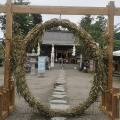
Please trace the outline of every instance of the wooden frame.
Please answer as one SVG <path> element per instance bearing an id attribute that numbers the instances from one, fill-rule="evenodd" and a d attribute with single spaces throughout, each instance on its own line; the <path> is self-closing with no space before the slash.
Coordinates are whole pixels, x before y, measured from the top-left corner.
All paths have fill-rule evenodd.
<path id="1" fill-rule="evenodd" d="M 114 119 L 118 118 L 118 114 L 117 115 L 113 111 L 113 109 L 116 110 L 117 114 L 119 111 L 117 108 L 113 108 L 113 107 L 112 104 L 114 104 L 113 101 L 117 102 L 114 96 L 118 94 L 119 92 L 118 90 L 112 93 L 114 93 L 114 95 L 110 92 L 116 90 L 112 88 L 112 71 L 113 65 L 112 67 L 113 55 L 113 39 L 114 21 L 114 16 L 120 16 L 120 8 L 116 8 L 113 1 L 110 1 L 108 5 L 105 7 L 80 7 L 66 6 L 62 7 L 56 6 L 44 6 L 26 5 L 14 5 L 12 4 L 12 0 L 7 0 L 7 3 L 4 5 L 0 5 L 0 13 L 6 13 L 6 36 L 5 55 L 5 62 L 4 81 L 3 92 L 1 89 L 0 94 L 0 101 L 3 101 L 3 98 L 6 104 L 1 104 L 0 107 L 3 106 L 4 110 L 5 113 L 5 110 L 8 115 L 11 104 L 14 108 L 15 95 L 14 97 L 14 85 L 13 83 L 12 86 L 13 89 L 10 88 L 11 84 L 9 81 L 9 72 L 10 66 L 9 68 L 10 63 L 9 58 L 10 60 L 10 53 L 12 37 L 12 13 L 24 13 L 43 14 L 50 14 L 77 15 L 107 15 L 108 17 L 108 29 L 109 39 L 108 41 L 109 45 L 108 52 L 109 50 L 108 72 L 108 89 L 106 93 L 103 93 L 102 98 L 102 108 L 108 112 L 106 113 L 112 112 L 110 113 L 114 114 L 109 117 L 113 119 L 111 120 L 116 120 Z M 0 118 L 1 120 L 6 116 L 1 116 L 2 114 L 1 107 L 0 110 Z M 12 100 L 11 103 L 9 98 L 13 99 Z M 4 96 L 2 96 L 3 94 L 4 92 Z"/>
<path id="2" fill-rule="evenodd" d="M 41 14 L 55 14 L 70 15 L 109 15 L 108 11 L 108 7 L 78 7 L 68 6 L 70 7 L 66 6 L 43 6 L 27 5 L 14 5 L 12 4 L 11 8 L 11 12 L 14 13 L 26 13 Z M 6 11 L 7 5 L 0 5 L 0 13 L 6 13 Z M 114 11 L 114 16 L 120 16 L 120 8 L 115 8 Z"/>

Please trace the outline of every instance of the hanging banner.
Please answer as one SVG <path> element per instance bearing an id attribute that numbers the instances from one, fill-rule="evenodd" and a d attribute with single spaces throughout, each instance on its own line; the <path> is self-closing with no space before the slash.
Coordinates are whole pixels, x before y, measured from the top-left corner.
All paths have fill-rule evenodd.
<path id="1" fill-rule="evenodd" d="M 51 67 L 54 67 L 54 53 L 51 53 Z"/>
<path id="2" fill-rule="evenodd" d="M 45 72 L 45 65 L 46 57 L 40 57 L 42 56 L 38 57 L 38 73 L 40 74 L 44 74 Z"/>
<path id="3" fill-rule="evenodd" d="M 94 63 L 92 59 L 91 61 L 90 59 L 89 64 L 90 71 L 93 71 L 94 69 Z"/>
<path id="4" fill-rule="evenodd" d="M 82 53 L 80 56 L 80 70 L 82 67 L 82 61 L 83 63 L 82 58 Z"/>

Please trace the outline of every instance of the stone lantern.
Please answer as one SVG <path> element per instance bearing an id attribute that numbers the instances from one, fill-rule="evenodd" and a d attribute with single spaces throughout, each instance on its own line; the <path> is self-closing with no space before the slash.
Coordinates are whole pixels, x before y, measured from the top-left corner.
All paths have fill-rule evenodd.
<path id="1" fill-rule="evenodd" d="M 35 63 L 37 62 L 36 59 L 38 55 L 36 54 L 34 49 L 33 48 L 32 53 L 29 53 L 28 56 L 30 59 L 31 70 L 30 75 L 35 75 L 36 74 Z"/>

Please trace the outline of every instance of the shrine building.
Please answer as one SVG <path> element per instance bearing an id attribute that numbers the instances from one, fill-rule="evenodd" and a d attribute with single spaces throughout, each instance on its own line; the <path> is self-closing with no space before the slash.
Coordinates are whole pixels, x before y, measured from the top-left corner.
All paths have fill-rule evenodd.
<path id="1" fill-rule="evenodd" d="M 46 56 L 48 56 L 50 59 L 52 47 L 52 43 L 54 46 L 55 60 L 53 61 L 58 62 L 60 58 L 63 58 L 65 63 L 73 63 L 75 59 L 76 58 L 72 56 L 72 52 L 73 46 L 75 43 L 75 38 L 73 34 L 68 31 L 64 31 L 59 30 L 55 31 L 49 31 L 45 32 L 43 37 L 42 38 L 42 43 L 40 47 L 41 47 L 41 55 Z"/>

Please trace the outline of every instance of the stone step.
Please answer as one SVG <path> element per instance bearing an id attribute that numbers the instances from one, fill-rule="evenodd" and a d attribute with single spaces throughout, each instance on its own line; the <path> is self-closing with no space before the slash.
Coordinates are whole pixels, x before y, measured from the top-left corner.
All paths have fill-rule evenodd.
<path id="1" fill-rule="evenodd" d="M 65 90 L 65 88 L 55 88 L 55 91 L 59 91 L 64 92 Z"/>
<path id="2" fill-rule="evenodd" d="M 51 110 L 52 109 L 59 109 L 64 110 L 69 108 L 71 106 L 67 104 L 56 104 L 50 103 Z"/>
<path id="3" fill-rule="evenodd" d="M 61 92 L 57 91 L 54 91 L 53 94 L 56 95 L 66 95 L 66 92 L 62 92 L 61 90 Z"/>
<path id="4" fill-rule="evenodd" d="M 64 117 L 55 117 L 51 118 L 51 120 L 66 120 L 66 118 Z"/>
<path id="5" fill-rule="evenodd" d="M 55 103 L 62 104 L 66 104 L 68 102 L 66 100 L 62 100 L 56 99 L 58 100 L 51 100 L 50 103 Z"/>
<path id="6" fill-rule="evenodd" d="M 61 99 L 67 96 L 67 95 L 54 94 L 51 96 L 57 98 Z"/>

